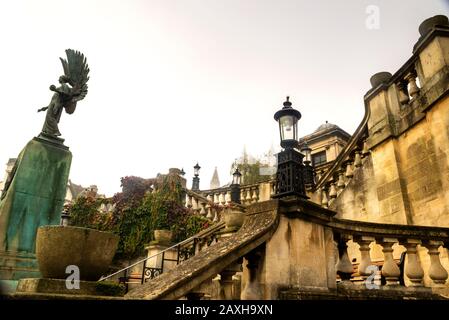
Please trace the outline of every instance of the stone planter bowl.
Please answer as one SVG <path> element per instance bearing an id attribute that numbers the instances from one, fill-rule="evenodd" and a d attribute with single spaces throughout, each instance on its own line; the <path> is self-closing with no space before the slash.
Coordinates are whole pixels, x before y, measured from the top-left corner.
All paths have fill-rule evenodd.
<path id="1" fill-rule="evenodd" d="M 72 265 L 78 266 L 80 273 L 80 280 L 95 281 L 99 279 L 108 269 L 116 252 L 119 240 L 119 236 L 113 234 L 92 229 L 70 226 L 44 226 L 38 228 L 36 240 L 36 256 L 38 261 L 39 269 L 43 278 L 66 279 L 72 272 L 66 273 L 67 266 Z"/>
<path id="2" fill-rule="evenodd" d="M 224 218 L 226 229 L 233 230 L 237 230 L 243 225 L 244 219 L 244 214 L 242 211 L 235 209 L 226 209 L 224 212 Z"/>
<path id="3" fill-rule="evenodd" d="M 156 242 L 161 243 L 170 243 L 172 240 L 173 235 L 172 231 L 164 229 L 160 229 L 158 230 L 154 230 L 154 237 Z"/>

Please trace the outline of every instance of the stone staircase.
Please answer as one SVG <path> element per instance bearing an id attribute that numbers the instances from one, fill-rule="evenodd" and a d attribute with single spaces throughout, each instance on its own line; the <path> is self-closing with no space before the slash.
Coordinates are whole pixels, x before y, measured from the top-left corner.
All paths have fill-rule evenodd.
<path id="1" fill-rule="evenodd" d="M 232 234 L 226 234 L 226 229 L 222 234 L 223 238 L 215 244 L 200 252 L 170 272 L 161 275 L 147 282 L 141 286 L 129 292 L 125 297 L 133 299 L 179 299 L 187 295 L 205 282 L 210 281 L 219 273 L 222 277 L 222 281 L 226 278 L 233 277 L 229 273 L 235 274 L 237 272 L 233 264 L 242 264 L 242 259 L 267 240 L 276 226 L 277 218 L 276 212 L 277 208 L 276 201 L 271 203 L 262 205 L 256 204 L 248 208 L 246 215 L 246 220 L 240 230 Z M 230 298 L 229 293 L 227 298 Z M 230 291 L 225 289 L 226 292 Z"/>
<path id="2" fill-rule="evenodd" d="M 448 293 L 446 282 L 448 274 L 440 259 L 440 253 L 447 249 L 449 244 L 449 228 L 443 228 L 397 225 L 387 225 L 334 218 L 336 213 L 310 202 L 299 199 L 287 199 L 256 203 L 246 208 L 246 219 L 242 227 L 236 232 L 227 232 L 224 228 L 219 234 L 219 240 L 168 272 L 162 274 L 129 291 L 125 299 L 224 299 L 353 299 L 444 299 Z M 348 256 L 347 245 L 350 241 L 359 244 L 361 258 L 356 272 Z M 392 246 L 401 246 L 408 262 L 402 274 L 393 256 Z M 377 265 L 370 257 L 377 251 L 382 252 L 383 260 L 380 270 L 371 269 Z M 424 253 L 426 249 L 429 262 L 427 271 L 418 258 L 418 252 Z M 219 295 L 211 296 L 209 290 L 214 279 L 219 283 Z M 235 274 L 241 274 L 241 293 L 236 297 Z M 352 282 L 355 273 L 361 279 Z M 385 281 L 376 281 L 376 274 Z"/>

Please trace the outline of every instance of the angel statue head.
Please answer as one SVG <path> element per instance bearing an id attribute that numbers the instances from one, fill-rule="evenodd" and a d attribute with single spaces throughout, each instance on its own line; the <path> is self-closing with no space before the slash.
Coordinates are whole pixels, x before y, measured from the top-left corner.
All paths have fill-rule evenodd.
<path id="1" fill-rule="evenodd" d="M 62 74 L 59 78 L 59 83 L 63 84 L 64 83 L 69 83 L 69 79 L 70 80 L 67 76 L 63 75 Z"/>
<path id="2" fill-rule="evenodd" d="M 87 95 L 88 89 L 87 82 L 89 79 L 89 68 L 86 59 L 81 52 L 70 49 L 66 49 L 67 60 L 60 57 L 64 71 L 64 75 L 60 76 L 59 79 L 60 86 L 51 85 L 50 90 L 54 92 L 49 105 L 38 110 L 39 111 L 43 111 L 47 110 L 45 121 L 42 130 L 41 135 L 48 138 L 56 138 L 61 135 L 58 126 L 60 118 L 62 113 L 62 109 L 65 109 L 66 113 L 71 114 L 75 111 L 77 102 L 83 99 Z"/>

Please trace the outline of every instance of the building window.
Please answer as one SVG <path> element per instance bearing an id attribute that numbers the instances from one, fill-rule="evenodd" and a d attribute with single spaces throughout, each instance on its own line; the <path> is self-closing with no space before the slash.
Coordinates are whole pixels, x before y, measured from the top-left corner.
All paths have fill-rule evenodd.
<path id="1" fill-rule="evenodd" d="M 312 154 L 312 160 L 313 166 L 317 166 L 323 164 L 327 162 L 326 157 L 326 151 L 324 151 L 314 154 Z"/>

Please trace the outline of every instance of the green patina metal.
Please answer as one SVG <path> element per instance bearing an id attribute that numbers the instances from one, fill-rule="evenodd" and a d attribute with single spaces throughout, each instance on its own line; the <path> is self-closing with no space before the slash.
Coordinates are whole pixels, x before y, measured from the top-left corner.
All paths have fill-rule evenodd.
<path id="1" fill-rule="evenodd" d="M 61 140 L 54 140 L 37 137 L 32 139 L 20 153 L 13 171 L 13 176 L 10 180 L 0 202 L 0 279 L 17 279 L 31 274 L 35 276 L 38 271 L 35 256 L 35 240 L 38 227 L 45 225 L 56 225 L 60 223 L 60 216 L 63 208 L 72 156 L 67 147 L 62 144 Z"/>
<path id="2" fill-rule="evenodd" d="M 48 142 L 39 138 L 33 138 L 22 151 L 17 160 L 14 176 L 4 197 L 0 203 L 0 251 L 17 251 L 34 252 L 36 232 L 39 226 L 59 224 L 61 212 L 63 208 L 72 155 L 65 146 Z"/>

